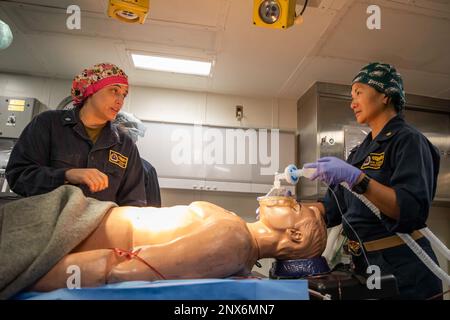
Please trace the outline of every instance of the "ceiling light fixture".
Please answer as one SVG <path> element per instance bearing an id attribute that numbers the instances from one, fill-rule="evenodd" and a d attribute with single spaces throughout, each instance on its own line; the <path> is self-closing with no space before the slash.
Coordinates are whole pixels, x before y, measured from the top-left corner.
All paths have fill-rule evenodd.
<path id="1" fill-rule="evenodd" d="M 138 54 L 132 53 L 131 56 L 135 67 L 142 69 L 158 71 L 167 72 L 205 76 L 209 76 L 211 72 L 212 65 L 212 61 L 206 61 L 196 60 L 177 58 L 167 57 L 155 55 L 148 55 Z"/>
<path id="2" fill-rule="evenodd" d="M 131 23 L 137 23 L 143 24 L 148 14 L 150 5 L 149 0 L 109 0 L 108 12 L 108 16 L 124 22 Z"/>
<path id="3" fill-rule="evenodd" d="M 296 4 L 301 0 L 254 0 L 253 15 L 253 21 L 254 25 L 277 29 L 286 29 L 290 27 L 294 24 L 301 24 L 303 21 L 303 14 L 308 4 L 308 0 L 303 0 L 303 8 L 300 14 L 296 14 Z"/>

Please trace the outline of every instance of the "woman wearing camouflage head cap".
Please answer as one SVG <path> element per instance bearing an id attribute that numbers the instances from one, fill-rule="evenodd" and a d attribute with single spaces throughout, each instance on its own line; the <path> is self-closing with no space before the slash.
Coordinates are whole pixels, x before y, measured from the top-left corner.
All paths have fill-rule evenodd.
<path id="1" fill-rule="evenodd" d="M 12 151 L 6 170 L 6 177 L 12 190 L 21 196 L 30 196 L 49 192 L 66 183 L 79 186 L 87 196 L 106 201 L 113 201 L 120 205 L 146 206 L 143 168 L 137 148 L 129 136 L 120 131 L 111 123 L 121 109 L 128 92 L 128 79 L 123 70 L 113 64 L 102 63 L 85 70 L 74 78 L 72 86 L 72 98 L 75 108 L 71 110 L 53 110 L 38 114 L 24 130 Z"/>
<path id="2" fill-rule="evenodd" d="M 357 272 L 366 274 L 367 263 L 361 251 L 364 249 L 370 264 L 379 266 L 382 273 L 394 274 L 398 282 L 400 297 L 406 299 L 423 299 L 431 297 L 442 292 L 442 283 L 416 256 L 400 239 L 395 233 L 409 233 L 436 262 L 436 258 L 428 240 L 417 230 L 425 227 L 431 203 L 435 193 L 440 160 L 438 150 L 417 130 L 405 122 L 402 115 L 405 101 L 402 78 L 393 66 L 380 63 L 370 63 L 357 74 L 352 83 L 352 101 L 350 106 L 359 124 L 367 124 L 372 130 L 361 144 L 352 150 L 346 162 L 334 157 L 325 157 L 304 167 L 318 168 L 312 179 L 318 179 L 325 182 L 334 189 L 346 219 L 343 224 L 344 231 L 350 240 L 348 248 L 353 248 L 353 260 Z M 342 217 L 333 195 L 329 190 L 324 199 L 315 204 L 325 217 L 329 228 L 342 223 Z M 340 182 L 347 182 L 355 193 L 364 194 L 382 213 L 381 221 L 358 199 L 340 186 Z M 353 227 L 363 243 L 362 247 L 347 222 Z"/>

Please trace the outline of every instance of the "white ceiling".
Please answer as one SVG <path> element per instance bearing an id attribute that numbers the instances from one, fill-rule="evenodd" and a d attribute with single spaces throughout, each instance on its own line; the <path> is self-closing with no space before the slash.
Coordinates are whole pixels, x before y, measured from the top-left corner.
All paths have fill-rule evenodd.
<path id="1" fill-rule="evenodd" d="M 363 64 L 376 60 L 394 64 L 404 76 L 406 92 L 450 99 L 450 0 L 310 0 L 311 5 L 305 11 L 303 24 L 279 31 L 252 25 L 253 0 L 150 0 L 150 13 L 144 25 L 131 25 L 108 18 L 106 14 L 107 0 L 0 0 L 0 19 L 8 23 L 14 33 L 14 42 L 9 48 L 0 52 L 0 71 L 70 79 L 85 67 L 100 62 L 111 62 L 122 66 L 129 76 L 131 84 L 259 97 L 299 98 L 316 80 L 348 84 Z M 134 69 L 129 57 L 129 51 L 150 52 L 201 58 L 213 57 L 215 61 L 212 76 L 208 78 L 138 70 Z M 79 5 L 82 11 L 81 30 L 67 30 L 66 25 L 66 8 L 73 3 Z M 381 6 L 381 30 L 369 30 L 366 26 L 367 8 L 371 3 Z"/>

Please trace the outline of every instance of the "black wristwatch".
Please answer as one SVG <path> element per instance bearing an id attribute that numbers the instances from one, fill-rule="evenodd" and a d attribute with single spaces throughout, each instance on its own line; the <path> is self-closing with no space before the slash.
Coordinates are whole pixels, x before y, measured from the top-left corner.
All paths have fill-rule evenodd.
<path id="1" fill-rule="evenodd" d="M 371 179 L 366 175 L 364 175 L 364 177 L 360 182 L 353 186 L 352 191 L 353 191 L 359 194 L 364 194 L 367 190 L 369 183 Z"/>

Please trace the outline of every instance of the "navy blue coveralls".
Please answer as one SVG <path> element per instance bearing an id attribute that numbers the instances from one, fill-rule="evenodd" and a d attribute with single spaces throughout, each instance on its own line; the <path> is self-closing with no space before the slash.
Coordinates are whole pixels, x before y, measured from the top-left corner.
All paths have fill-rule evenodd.
<path id="1" fill-rule="evenodd" d="M 348 222 L 356 231 L 362 242 L 370 241 L 392 236 L 397 232 L 404 233 L 411 233 L 426 226 L 426 222 L 431 204 L 435 194 L 440 160 L 439 152 L 436 147 L 431 144 L 425 136 L 404 121 L 401 116 L 396 116 L 388 122 L 373 141 L 370 133 L 361 144 L 352 150 L 346 162 L 361 169 L 366 175 L 382 184 L 394 189 L 400 211 L 400 219 L 396 221 L 381 213 L 382 221 L 356 197 L 339 185 L 333 187 L 344 215 Z M 382 274 L 387 273 L 393 274 L 397 279 L 401 298 L 408 299 L 425 299 L 442 292 L 442 283 L 419 259 L 406 245 L 402 245 L 377 251 L 367 252 L 369 262 L 380 267 Z M 338 225 L 342 222 L 342 218 L 332 194 L 329 189 L 324 199 L 320 200 L 325 205 L 327 226 L 332 227 Z M 367 263 L 362 255 L 352 256 L 357 272 L 366 274 Z M 417 241 L 430 257 L 437 261 L 436 257 L 427 239 L 423 237 Z M 344 221 L 343 230 L 349 239 L 358 241 L 353 232 Z"/>
<path id="2" fill-rule="evenodd" d="M 44 112 L 36 116 L 25 128 L 13 149 L 5 172 L 9 186 L 15 193 L 26 197 L 50 192 L 60 186 L 65 184 L 65 172 L 71 168 L 95 168 L 107 175 L 109 180 L 108 188 L 92 194 L 86 184 L 79 185 L 86 196 L 105 201 L 114 201 L 119 205 L 146 206 L 143 166 L 137 148 L 131 139 L 108 121 L 94 145 L 90 139 L 79 117 L 79 107 L 71 110 L 53 110 Z"/>
<path id="3" fill-rule="evenodd" d="M 143 164 L 144 170 L 146 197 L 147 202 L 147 206 L 156 207 L 161 207 L 161 202 L 160 189 L 156 170 L 149 162 L 144 159 L 141 159 Z"/>

